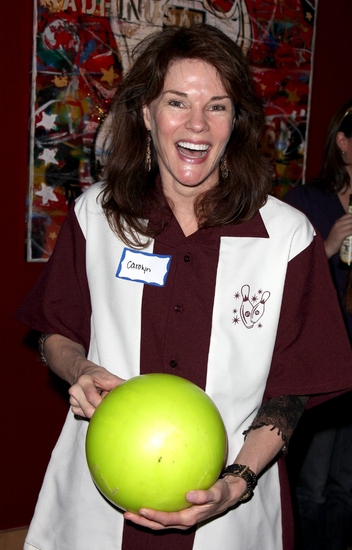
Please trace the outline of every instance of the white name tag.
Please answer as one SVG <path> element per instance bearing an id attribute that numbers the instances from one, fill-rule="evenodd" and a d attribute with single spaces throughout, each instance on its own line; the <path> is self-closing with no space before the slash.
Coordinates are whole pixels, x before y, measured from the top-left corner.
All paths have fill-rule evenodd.
<path id="1" fill-rule="evenodd" d="M 164 286 L 165 284 L 168 273 L 171 260 L 171 256 L 153 254 L 145 252 L 137 251 L 125 248 L 122 255 L 116 274 L 116 277 L 142 283 L 158 286 Z"/>

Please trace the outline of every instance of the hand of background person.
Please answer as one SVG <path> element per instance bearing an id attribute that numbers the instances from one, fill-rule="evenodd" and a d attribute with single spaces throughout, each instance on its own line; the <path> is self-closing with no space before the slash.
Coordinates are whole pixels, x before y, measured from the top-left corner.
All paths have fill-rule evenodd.
<path id="1" fill-rule="evenodd" d="M 76 383 L 70 387 L 69 391 L 70 399 L 70 403 L 73 413 L 87 418 L 91 418 L 96 408 L 107 394 L 114 388 L 123 382 L 124 380 L 112 374 L 104 368 L 87 360 L 87 367 L 82 369 L 83 374 L 78 379 Z"/>
<path id="2" fill-rule="evenodd" d="M 347 236 L 352 235 L 352 214 L 347 213 L 336 221 L 331 230 L 327 238 L 324 243 L 325 249 L 328 259 L 331 258 L 334 254 L 338 253 L 340 248 L 343 241 Z"/>
<path id="3" fill-rule="evenodd" d="M 246 483 L 242 478 L 230 476 L 227 476 L 223 479 L 217 480 L 214 485 L 207 490 L 199 490 L 187 492 L 186 499 L 193 504 L 190 508 L 177 512 L 164 512 L 147 509 L 141 509 L 138 514 L 130 512 L 125 512 L 124 516 L 126 520 L 130 520 L 136 524 L 155 530 L 161 530 L 173 528 L 185 530 L 200 522 L 204 521 L 220 514 L 236 504 L 245 492 L 247 487 Z"/>

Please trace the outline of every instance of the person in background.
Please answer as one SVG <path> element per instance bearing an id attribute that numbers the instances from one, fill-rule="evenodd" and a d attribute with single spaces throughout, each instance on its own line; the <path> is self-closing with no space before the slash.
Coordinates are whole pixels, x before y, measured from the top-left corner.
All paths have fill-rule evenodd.
<path id="1" fill-rule="evenodd" d="M 352 396 L 350 393 L 307 415 L 309 422 L 306 433 L 310 433 L 312 438 L 297 477 L 296 492 L 304 546 L 307 550 L 321 549 L 330 550 L 346 550 L 352 526 Z M 352 274 L 351 267 L 341 261 L 339 252 L 343 241 L 347 236 L 352 235 L 352 214 L 347 212 L 352 191 L 352 98 L 340 107 L 332 118 L 328 128 L 323 154 L 324 161 L 318 178 L 314 179 L 311 183 L 293 188 L 284 196 L 284 201 L 304 212 L 313 225 L 322 234 L 326 254 L 350 341 L 352 343 Z"/>
<path id="2" fill-rule="evenodd" d="M 70 384 L 70 411 L 50 462 L 25 544 L 25 550 L 118 550 L 234 550 L 293 550 L 293 534 L 289 487 L 282 455 L 307 402 L 310 407 L 352 388 L 351 351 L 326 262 L 323 244 L 304 215 L 270 195 L 271 170 L 258 145 L 263 123 L 262 105 L 254 93 L 250 68 L 240 48 L 229 37 L 209 25 L 195 25 L 189 28 L 167 28 L 143 40 L 135 50 L 134 62 L 114 96 L 108 158 L 104 171 L 104 181 L 94 184 L 76 200 L 63 225 L 55 249 L 40 279 L 17 313 L 17 318 L 44 334 L 40 341 L 41 355 L 50 368 Z M 152 372 L 161 372 L 183 376 L 206 390 L 222 414 L 228 435 L 228 465 L 214 485 L 205 491 L 194 488 L 186 494 L 190 508 L 172 514 L 143 508 L 138 514 L 120 511 L 102 497 L 89 475 L 84 449 L 88 421 L 106 394 L 126 379 Z M 148 277 L 140 268 L 148 264 Z M 333 333 L 333 345 L 327 342 Z"/>

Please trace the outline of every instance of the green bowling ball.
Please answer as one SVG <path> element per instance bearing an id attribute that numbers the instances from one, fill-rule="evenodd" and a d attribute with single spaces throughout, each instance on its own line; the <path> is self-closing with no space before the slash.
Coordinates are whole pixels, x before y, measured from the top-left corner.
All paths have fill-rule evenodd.
<path id="1" fill-rule="evenodd" d="M 89 424 L 86 439 L 86 455 L 89 469 L 96 486 L 107 499 L 123 510 L 138 512 L 142 507 L 163 511 L 179 511 L 192 505 L 185 500 L 185 494 L 190 490 L 207 489 L 217 480 L 224 465 L 227 449 L 226 431 L 218 409 L 208 395 L 196 385 L 178 376 L 155 373 L 135 377 L 123 383 L 108 394 L 97 408 Z"/>

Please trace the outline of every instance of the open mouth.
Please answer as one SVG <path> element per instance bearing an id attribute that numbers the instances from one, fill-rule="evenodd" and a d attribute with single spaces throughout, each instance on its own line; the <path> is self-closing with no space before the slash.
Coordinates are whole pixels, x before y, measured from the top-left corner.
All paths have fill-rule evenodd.
<path id="1" fill-rule="evenodd" d="M 179 152 L 183 155 L 189 157 L 196 158 L 200 158 L 205 156 L 209 148 L 209 145 L 205 144 L 198 144 L 187 142 L 178 142 L 177 145 Z"/>

